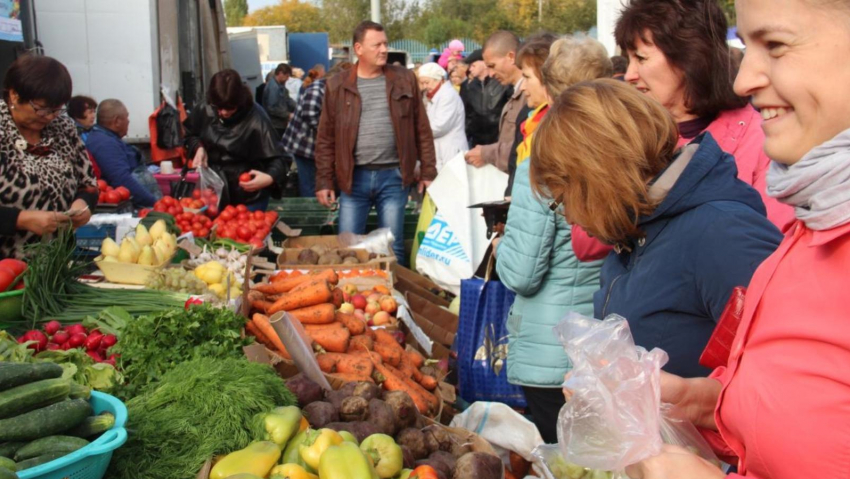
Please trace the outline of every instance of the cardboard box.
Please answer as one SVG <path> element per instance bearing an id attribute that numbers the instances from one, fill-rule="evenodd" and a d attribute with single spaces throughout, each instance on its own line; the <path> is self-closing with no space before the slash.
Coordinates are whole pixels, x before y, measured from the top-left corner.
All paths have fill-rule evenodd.
<path id="1" fill-rule="evenodd" d="M 404 294 L 409 293 L 413 293 L 436 305 L 448 307 L 450 302 L 415 283 L 411 282 L 408 278 L 399 275 L 398 270 L 394 270 L 395 289 Z"/>
<path id="2" fill-rule="evenodd" d="M 442 307 L 438 306 L 413 292 L 408 292 L 405 296 L 411 311 L 419 314 L 438 327 L 454 335 L 458 330 L 459 317 L 453 313 Z M 451 342 L 445 343 L 443 344 L 451 344 Z"/>

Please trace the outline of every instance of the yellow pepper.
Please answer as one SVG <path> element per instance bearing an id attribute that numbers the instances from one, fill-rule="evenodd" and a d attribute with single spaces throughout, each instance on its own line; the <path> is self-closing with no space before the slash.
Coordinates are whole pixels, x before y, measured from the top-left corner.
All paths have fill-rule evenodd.
<path id="1" fill-rule="evenodd" d="M 353 443 L 359 446 L 359 443 L 355 436 L 351 433 L 347 431 L 339 431 L 340 436 L 343 437 L 344 441 Z"/>
<path id="2" fill-rule="evenodd" d="M 282 464 L 284 465 L 279 465 L 273 468 L 271 472 L 271 479 L 283 478 L 284 479 L 319 479 L 317 475 L 310 473 L 301 466 L 297 464 Z"/>
<path id="3" fill-rule="evenodd" d="M 281 454 L 280 448 L 273 442 L 267 441 L 253 443 L 241 450 L 230 453 L 215 464 L 210 473 L 210 479 L 224 479 L 239 474 L 252 474 L 262 477 L 266 477 L 277 462 Z"/>
<path id="4" fill-rule="evenodd" d="M 379 479 L 372 463 L 365 453 L 360 450 L 357 445 L 349 442 L 344 442 L 339 445 L 330 447 L 326 451 L 322 456 L 318 471 L 320 479 Z"/>
<path id="5" fill-rule="evenodd" d="M 301 422 L 302 416 L 300 408 L 293 406 L 287 407 L 279 407 L 268 413 L 263 416 L 263 425 L 265 433 L 265 439 L 276 443 L 282 449 L 286 446 L 287 442 L 295 435 Z"/>
<path id="6" fill-rule="evenodd" d="M 320 460 L 323 454 L 329 447 L 337 445 L 343 442 L 343 438 L 335 431 L 330 429 L 320 429 L 317 431 L 308 431 L 307 438 L 304 444 L 299 446 L 299 451 L 302 458 L 306 464 L 315 470 L 319 467 Z"/>

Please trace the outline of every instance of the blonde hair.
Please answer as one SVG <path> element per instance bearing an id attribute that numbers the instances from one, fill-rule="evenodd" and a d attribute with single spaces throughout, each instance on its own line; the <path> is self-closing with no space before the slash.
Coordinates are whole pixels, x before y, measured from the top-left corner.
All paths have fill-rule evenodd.
<path id="1" fill-rule="evenodd" d="M 613 74 L 613 65 L 604 46 L 596 40 L 589 37 L 571 37 L 567 36 L 557 40 L 552 45 L 548 57 L 542 67 L 542 75 L 541 79 L 551 98 L 555 98 L 568 88 L 579 82 L 603 78 L 610 78 Z"/>
<path id="2" fill-rule="evenodd" d="M 581 226 L 591 235 L 608 244 L 621 244 L 643 235 L 637 225 L 638 217 L 651 213 L 657 205 L 648 199 L 648 182 L 668 166 L 675 152 L 678 139 L 677 126 L 667 111 L 659 104 L 626 83 L 609 79 L 578 83 L 568 89 L 556 99 L 535 134 L 532 144 L 530 171 L 531 186 L 538 195 L 550 197 L 563 203 L 566 220 Z"/>

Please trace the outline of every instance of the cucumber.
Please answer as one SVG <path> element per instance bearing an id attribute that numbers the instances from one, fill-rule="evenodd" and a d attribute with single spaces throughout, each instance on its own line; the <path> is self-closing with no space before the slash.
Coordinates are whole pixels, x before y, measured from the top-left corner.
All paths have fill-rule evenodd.
<path id="1" fill-rule="evenodd" d="M 89 441 L 76 437 L 58 435 L 56 436 L 50 436 L 32 441 L 18 450 L 15 455 L 15 460 L 19 462 L 25 460 L 44 455 L 53 452 L 69 454 L 88 445 Z"/>
<path id="2" fill-rule="evenodd" d="M 59 458 L 63 457 L 68 454 L 64 453 L 54 452 L 55 453 L 50 453 L 23 461 L 17 463 L 17 470 L 21 471 L 41 465 L 52 461 Z"/>
<path id="3" fill-rule="evenodd" d="M 63 372 L 63 368 L 57 364 L 51 363 L 36 363 L 32 364 L 24 363 L 20 363 L 0 362 L 0 391 L 2 391 L 33 382 L 48 379 L 58 378 L 62 376 Z"/>
<path id="4" fill-rule="evenodd" d="M 14 471 L 4 468 L 0 467 L 0 479 L 19 479 L 19 477 Z"/>
<path id="5" fill-rule="evenodd" d="M 12 417 L 62 401 L 68 398 L 71 389 L 70 380 L 58 378 L 38 381 L 13 388 L 0 393 L 0 419 Z"/>
<path id="6" fill-rule="evenodd" d="M 65 434 L 82 438 L 89 438 L 100 434 L 112 428 L 115 424 L 115 416 L 109 412 L 104 412 L 96 416 L 91 416 L 85 419 L 81 424 L 74 428 L 65 432 Z"/>
<path id="7" fill-rule="evenodd" d="M 26 444 L 26 442 L 7 442 L 3 443 L 0 443 L 0 457 L 13 458 L 15 453 L 18 449 Z"/>
<path id="8" fill-rule="evenodd" d="M 9 470 L 14 471 L 18 468 L 16 468 L 16 462 L 11 459 L 4 457 L 0 457 L 0 469 L 4 469 L 4 468 Z"/>
<path id="9" fill-rule="evenodd" d="M 73 399 L 64 401 L 11 418 L 0 420 L 0 441 L 29 441 L 57 434 L 73 428 L 82 423 L 86 417 L 92 415 L 92 409 L 87 401 L 80 399 Z"/>
<path id="10" fill-rule="evenodd" d="M 88 400 L 91 396 L 92 388 L 88 386 L 85 386 L 71 380 L 70 385 L 70 389 L 69 398 L 74 399 L 83 399 Z"/>

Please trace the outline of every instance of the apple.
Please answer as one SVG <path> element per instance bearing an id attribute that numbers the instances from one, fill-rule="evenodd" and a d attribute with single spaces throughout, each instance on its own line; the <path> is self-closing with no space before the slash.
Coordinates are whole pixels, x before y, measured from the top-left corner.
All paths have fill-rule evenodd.
<path id="1" fill-rule="evenodd" d="M 350 283 L 342 286 L 342 290 L 346 293 L 347 293 L 351 296 L 358 295 L 359 291 L 356 285 Z"/>
<path id="2" fill-rule="evenodd" d="M 344 291 L 343 292 L 343 301 L 349 303 L 351 302 L 351 295 L 348 293 Z"/>
<path id="3" fill-rule="evenodd" d="M 365 307 L 364 309 L 365 313 L 373 315 L 376 313 L 381 310 L 379 303 L 370 301 Z"/>
<path id="4" fill-rule="evenodd" d="M 389 313 L 396 313 L 398 306 L 396 300 L 391 296 L 383 296 L 380 301 L 380 306 L 383 311 Z"/>
<path id="5" fill-rule="evenodd" d="M 355 309 L 365 309 L 368 303 L 366 297 L 362 295 L 358 294 L 351 297 L 351 303 L 354 305 Z"/>
<path id="6" fill-rule="evenodd" d="M 380 311 L 375 313 L 372 319 L 375 326 L 381 326 L 388 325 L 392 323 L 392 319 L 389 313 L 385 311 Z"/>
<path id="7" fill-rule="evenodd" d="M 381 295 L 377 293 L 371 293 L 367 298 L 367 302 L 372 302 L 379 303 L 381 298 Z"/>
<path id="8" fill-rule="evenodd" d="M 346 302 L 339 307 L 339 311 L 340 311 L 344 313 L 353 314 L 355 310 L 355 306 L 350 303 Z"/>
<path id="9" fill-rule="evenodd" d="M 365 314 L 363 310 L 359 309 L 358 309 L 353 312 L 355 317 L 363 321 L 365 321 Z"/>

